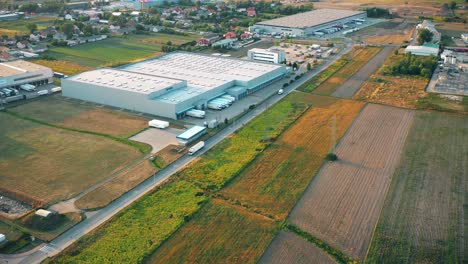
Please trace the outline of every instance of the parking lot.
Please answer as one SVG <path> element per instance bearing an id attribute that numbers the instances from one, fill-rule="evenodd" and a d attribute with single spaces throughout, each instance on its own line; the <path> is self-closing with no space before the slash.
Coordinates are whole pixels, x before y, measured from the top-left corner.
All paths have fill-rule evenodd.
<path id="1" fill-rule="evenodd" d="M 155 153 L 163 149 L 167 146 L 172 144 L 174 145 L 178 145 L 178 140 L 177 142 L 176 136 L 182 133 L 184 130 L 168 127 L 170 128 L 163 129 L 153 128 L 149 128 L 142 132 L 130 138 L 132 140 L 148 144 L 152 146 L 152 150 L 151 153 Z"/>
<path id="2" fill-rule="evenodd" d="M 22 90 L 23 89 L 16 89 L 18 92 L 18 94 L 12 96 L 0 97 L 0 106 L 3 106 L 9 103 L 20 100 L 25 100 L 34 98 L 38 97 L 42 95 L 52 94 L 53 93 L 52 88 L 58 87 L 57 85 L 53 84 L 47 84 L 45 85 L 39 86 L 35 88 L 35 91 L 30 91 L 30 92 Z M 48 91 L 46 92 L 41 92 L 43 91 Z M 1 92 L 2 88 L 0 88 Z"/>

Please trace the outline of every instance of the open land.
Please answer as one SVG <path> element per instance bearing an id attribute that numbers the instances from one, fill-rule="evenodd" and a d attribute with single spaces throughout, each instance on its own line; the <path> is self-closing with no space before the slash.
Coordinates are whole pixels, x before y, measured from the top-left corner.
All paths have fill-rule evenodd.
<path id="1" fill-rule="evenodd" d="M 382 22 L 368 27 L 364 30 L 358 31 L 351 34 L 349 36 L 357 41 L 361 41 L 372 44 L 392 43 L 401 44 L 411 39 L 415 24 L 410 23 L 406 20 L 397 18 L 391 20 Z"/>
<path id="2" fill-rule="evenodd" d="M 302 264 L 317 263 L 332 264 L 337 262 L 335 260 L 314 245 L 292 233 L 284 231 L 280 231 L 258 263 L 265 264 L 291 264 L 289 263 Z"/>
<path id="3" fill-rule="evenodd" d="M 59 60 L 44 60 L 40 59 L 38 60 L 33 60 L 34 63 L 45 66 L 50 68 L 55 72 L 64 73 L 62 74 L 68 75 L 72 75 L 90 70 L 93 68 L 88 66 L 83 66 L 69 61 Z"/>
<path id="4" fill-rule="evenodd" d="M 193 34 L 186 36 L 172 35 L 161 33 L 152 33 L 148 35 L 132 35 L 121 37 L 113 37 L 100 41 L 80 45 L 73 47 L 51 47 L 45 54 L 62 61 L 71 62 L 80 65 L 80 67 L 94 67 L 111 66 L 123 64 L 136 61 L 142 59 L 156 56 L 161 54 L 161 48 L 170 40 L 174 45 L 189 42 L 197 39 L 199 35 Z"/>
<path id="5" fill-rule="evenodd" d="M 425 78 L 417 76 L 402 75 L 396 76 L 386 75 L 382 73 L 382 69 L 387 66 L 392 65 L 400 55 L 391 54 L 386 60 L 381 68 L 366 80 L 359 91 L 352 97 L 355 99 L 401 107 L 412 109 L 431 109 L 464 112 L 468 111 L 468 106 L 467 99 L 463 102 L 450 101 L 442 98 L 440 96 L 427 93 L 425 89 L 429 80 Z"/>
<path id="6" fill-rule="evenodd" d="M 466 198 L 468 178 L 468 120 L 466 116 L 461 115 L 431 112 L 418 112 L 415 117 L 413 128 L 409 134 L 400 165 L 394 175 L 370 249 L 367 260 L 370 263 L 466 263 L 468 259 L 467 251 L 466 228 L 467 217 L 466 210 Z"/>
<path id="7" fill-rule="evenodd" d="M 182 263 L 186 262 L 195 263 L 252 263 L 256 262 L 275 235 L 275 222 L 268 218 L 253 213 L 249 211 L 225 202 L 221 200 L 213 199 L 189 222 L 180 229 L 153 254 L 147 261 L 147 263 Z"/>
<path id="8" fill-rule="evenodd" d="M 314 106 L 305 113 L 289 128 L 282 134 L 280 138 L 261 154 L 237 177 L 221 193 L 224 198 L 240 204 L 252 210 L 276 219 L 284 219 L 290 211 L 320 167 L 326 154 L 331 149 L 332 120 L 335 119 L 337 124 L 335 135 L 339 139 L 351 124 L 364 104 L 354 101 L 331 99 L 320 96 L 303 94 L 305 100 L 322 101 L 321 105 Z"/>
<path id="9" fill-rule="evenodd" d="M 41 16 L 28 19 L 23 19 L 12 21 L 4 21 L 0 22 L 0 36 L 5 35 L 9 37 L 13 37 L 16 35 L 21 35 L 29 32 L 26 26 L 30 23 L 34 23 L 38 26 L 38 30 L 44 29 L 53 24 L 57 17 L 47 16 Z"/>
<path id="10" fill-rule="evenodd" d="M 350 78 L 370 60 L 382 49 L 379 47 L 368 47 L 366 48 L 356 48 L 348 54 L 350 58 L 346 65 L 337 71 L 317 87 L 313 92 L 313 93 L 321 95 L 329 95 L 333 93 L 339 87 Z"/>
<path id="11" fill-rule="evenodd" d="M 148 160 L 144 160 L 135 166 L 120 174 L 108 182 L 105 183 L 94 190 L 79 198 L 75 203 L 78 208 L 85 209 L 89 209 L 100 208 L 105 206 L 122 195 L 124 193 L 130 190 L 154 174 L 157 170 Z"/>
<path id="12" fill-rule="evenodd" d="M 125 210 L 117 215 L 108 222 L 83 238 L 51 261 L 57 263 L 65 263 L 81 261 L 86 262 L 92 261 L 105 262 L 138 262 L 150 254 L 164 242 L 197 212 L 198 212 L 207 198 L 199 185 L 205 189 L 214 190 L 223 186 L 232 178 L 264 148 L 271 143 L 270 139 L 278 135 L 301 115 L 308 106 L 304 103 L 296 103 L 301 101 L 302 96 L 294 94 L 288 96 L 267 110 L 230 137 L 202 156 L 189 167 L 180 172 L 172 181 L 161 186 L 153 193 L 142 198 Z M 241 142 L 241 148 L 239 148 L 230 142 Z M 262 252 L 255 251 L 259 259 Z M 199 171 L 202 175 L 192 174 Z M 273 233 L 267 242 L 275 235 Z M 225 168 L 231 168 L 228 172 Z M 266 248 L 266 244 L 261 244 Z M 232 157 L 241 157 L 236 159 Z M 235 171 L 231 167 L 235 167 Z"/>
<path id="13" fill-rule="evenodd" d="M 399 161 L 399 157 L 414 116 L 411 111 L 376 105 L 367 105 L 339 144 L 336 150 L 338 161 L 325 164 L 309 186 L 301 199 L 292 212 L 290 217 L 292 222 L 304 230 L 336 247 L 353 258 L 362 260 L 365 256 L 376 223 L 380 212 L 390 180 Z"/>
<path id="14" fill-rule="evenodd" d="M 6 113 L 0 113 L 0 124 L 9 124 L 0 126 L 0 133 L 1 141 L 8 144 L 1 144 L 0 155 L 0 168 L 1 190 L 8 195 L 36 206 L 69 198 L 75 195 L 122 168 L 127 164 L 141 156 L 137 149 L 102 137 L 49 127 L 15 117 Z"/>
<path id="15" fill-rule="evenodd" d="M 387 57 L 394 49 L 394 48 L 390 46 L 386 46 L 381 50 L 373 57 L 363 66 L 358 68 L 357 72 L 353 75 L 345 82 L 340 85 L 331 96 L 337 97 L 346 98 L 351 98 L 360 88 L 364 82 L 373 73 L 382 65 Z"/>
<path id="16" fill-rule="evenodd" d="M 147 119 L 122 112 L 115 111 L 102 107 L 98 107 L 94 104 L 81 101 L 68 99 L 59 95 L 54 95 L 43 98 L 20 105 L 9 109 L 9 111 L 31 118 L 56 125 L 63 126 L 69 128 L 105 134 L 113 136 L 125 138 L 147 127 Z"/>

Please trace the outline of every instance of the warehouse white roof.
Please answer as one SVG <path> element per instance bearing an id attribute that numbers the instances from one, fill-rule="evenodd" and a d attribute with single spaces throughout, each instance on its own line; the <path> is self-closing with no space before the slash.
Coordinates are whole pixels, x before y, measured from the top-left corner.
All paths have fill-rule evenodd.
<path id="1" fill-rule="evenodd" d="M 155 76 L 148 75 L 125 71 L 112 69 L 97 69 L 72 76 L 67 79 L 96 85 L 139 93 L 147 95 L 160 90 L 169 88 L 174 85 L 183 83 L 185 81 Z"/>
<path id="2" fill-rule="evenodd" d="M 260 63 L 244 60 L 215 56 L 181 52 L 171 53 L 152 59 L 122 67 L 123 70 L 142 73 L 176 79 L 186 80 L 189 86 L 209 90 L 234 80 L 249 81 L 257 78 L 283 66 L 277 65 Z"/>
<path id="3" fill-rule="evenodd" d="M 297 14 L 260 22 L 256 25 L 266 25 L 287 27 L 296 28 L 305 28 L 314 26 L 340 19 L 364 13 L 366 12 L 364 11 L 342 10 L 338 9 L 318 9 L 311 11 Z"/>
<path id="4" fill-rule="evenodd" d="M 17 60 L 15 61 L 0 63 L 0 77 L 4 77 L 16 75 L 25 73 L 29 72 L 33 72 L 43 70 L 50 70 L 50 68 L 37 64 L 22 60 Z"/>
<path id="5" fill-rule="evenodd" d="M 411 53 L 415 55 L 420 55 L 427 56 L 432 55 L 437 56 L 439 50 L 438 48 L 423 46 L 409 46 L 405 49 L 405 53 Z"/>

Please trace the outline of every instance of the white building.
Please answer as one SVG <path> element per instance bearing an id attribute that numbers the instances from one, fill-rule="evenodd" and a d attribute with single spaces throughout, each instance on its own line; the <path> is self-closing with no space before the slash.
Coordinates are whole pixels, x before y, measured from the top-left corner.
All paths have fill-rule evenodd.
<path id="1" fill-rule="evenodd" d="M 267 49 L 253 48 L 255 49 L 250 49 L 248 52 L 248 57 L 249 59 L 258 61 L 274 63 L 279 64 L 284 62 L 286 58 L 285 55 L 285 51 L 280 49 Z"/>
<path id="2" fill-rule="evenodd" d="M 319 9 L 311 11 L 297 14 L 260 22 L 255 24 L 251 29 L 251 31 L 259 33 L 271 33 L 287 35 L 293 35 L 301 37 L 311 36 L 320 31 L 330 29 L 334 27 L 356 22 L 363 23 L 367 18 L 367 13 L 363 11 L 343 10 L 335 9 Z"/>
<path id="3" fill-rule="evenodd" d="M 37 86 L 52 83 L 53 79 L 53 72 L 50 68 L 22 60 L 17 60 L 15 61 L 0 63 L 0 88 L 19 88 L 20 85 L 25 84 L 31 84 Z"/>
<path id="4" fill-rule="evenodd" d="M 405 54 L 408 53 L 419 56 L 432 56 L 430 55 L 436 56 L 438 55 L 439 49 L 434 47 L 422 46 L 408 46 L 405 50 Z"/>
<path id="5" fill-rule="evenodd" d="M 99 69 L 86 72 L 62 79 L 63 95 L 79 99 L 175 119 L 185 116 L 185 112 L 194 109 L 206 109 L 208 101 L 227 94 L 240 99 L 258 90 L 283 77 L 287 71 L 285 66 L 250 61 L 219 56 L 180 52 L 174 52 L 155 58 L 123 66 L 117 69 Z"/>
<path id="6" fill-rule="evenodd" d="M 461 36 L 462 40 L 466 43 L 468 43 L 468 33 L 465 33 L 461 34 Z"/>

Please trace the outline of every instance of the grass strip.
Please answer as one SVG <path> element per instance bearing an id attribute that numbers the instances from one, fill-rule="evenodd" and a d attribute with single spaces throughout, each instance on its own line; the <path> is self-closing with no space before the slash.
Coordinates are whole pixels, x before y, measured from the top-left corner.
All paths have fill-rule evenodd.
<path id="1" fill-rule="evenodd" d="M 318 238 L 303 230 L 297 226 L 291 223 L 287 222 L 286 221 L 283 225 L 283 229 L 292 232 L 296 234 L 302 238 L 318 247 L 324 251 L 331 256 L 340 263 L 346 264 L 347 263 L 354 262 L 354 260 L 342 252 L 329 245 L 329 244 L 322 240 Z"/>
<path id="2" fill-rule="evenodd" d="M 71 128 L 59 125 L 49 123 L 28 117 L 12 112 L 5 110 L 4 112 L 14 117 L 28 121 L 42 125 L 64 130 L 81 133 L 93 135 L 103 137 L 138 149 L 141 153 L 145 154 L 150 152 L 152 146 L 142 143 L 133 141 L 126 138 L 122 138 L 116 137 L 106 134 L 101 133 Z"/>
<path id="3" fill-rule="evenodd" d="M 350 59 L 346 58 L 340 58 L 340 59 L 336 61 L 331 65 L 317 75 L 312 78 L 300 86 L 297 90 L 305 92 L 311 92 L 313 91 L 319 86 L 331 77 L 337 72 L 351 61 Z"/>

